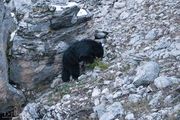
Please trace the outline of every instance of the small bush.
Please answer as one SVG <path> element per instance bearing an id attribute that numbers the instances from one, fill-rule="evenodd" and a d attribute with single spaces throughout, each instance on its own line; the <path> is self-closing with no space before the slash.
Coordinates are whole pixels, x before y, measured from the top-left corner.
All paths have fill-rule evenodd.
<path id="1" fill-rule="evenodd" d="M 94 69 L 95 67 L 96 66 L 100 68 L 102 70 L 106 70 L 109 66 L 101 61 L 100 59 L 95 59 L 95 61 L 91 64 L 87 64 L 87 67 L 91 69 Z"/>

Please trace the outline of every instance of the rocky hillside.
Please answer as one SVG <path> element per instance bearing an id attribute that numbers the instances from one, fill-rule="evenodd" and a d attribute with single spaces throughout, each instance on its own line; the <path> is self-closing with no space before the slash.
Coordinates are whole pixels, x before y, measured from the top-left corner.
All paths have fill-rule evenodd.
<path id="1" fill-rule="evenodd" d="M 61 78 L 57 77 L 51 85 L 51 89 L 33 102 L 28 104 L 20 115 L 21 118 L 25 120 L 29 118 L 34 119 L 39 119 L 78 120 L 96 119 L 103 120 L 167 120 L 173 120 L 180 119 L 180 98 L 179 94 L 180 90 L 180 29 L 180 2 L 177 0 L 110 0 L 108 1 L 104 0 L 96 1 L 98 0 L 82 1 L 78 1 L 83 7 L 87 8 L 94 13 L 93 20 L 93 29 L 109 32 L 107 39 L 100 39 L 104 43 L 105 53 L 104 64 L 108 65 L 107 70 L 97 66 L 94 70 L 87 71 L 79 77 L 79 82 L 61 83 Z"/>
<path id="2" fill-rule="evenodd" d="M 61 79 L 61 74 L 51 81 L 50 85 L 44 89 L 44 86 L 39 85 L 37 89 L 27 94 L 34 97 L 29 99 L 29 102 L 18 116 L 13 119 L 32 120 L 176 120 L 180 119 L 180 28 L 180 0 L 70 0 L 70 2 L 76 2 L 82 8 L 92 13 L 91 24 L 85 24 L 89 27 L 82 30 L 86 31 L 83 35 L 94 38 L 91 33 L 95 33 L 96 40 L 102 42 L 105 52 L 102 62 L 99 62 L 94 69 L 86 69 L 85 73 L 80 76 L 78 81 L 72 81 L 68 83 L 63 83 Z M 54 34 L 47 34 L 49 35 L 53 35 L 58 39 L 57 35 L 63 32 L 55 29 Z M 51 44 L 47 40 L 48 46 L 55 47 L 56 43 Z M 37 74 L 33 74 L 34 76 L 29 76 L 30 80 Z M 15 40 L 19 40 L 19 36 L 17 35 Z M 39 55 L 42 49 L 38 49 Z M 24 63 L 24 69 L 28 66 Z M 37 76 L 39 81 L 41 76 Z M 27 37 L 27 39 L 35 39 Z M 109 35 L 106 37 L 106 32 Z M 33 55 L 29 58 L 33 58 L 34 52 Z M 43 58 L 46 62 L 46 57 Z M 78 33 L 74 35 L 80 35 Z"/>

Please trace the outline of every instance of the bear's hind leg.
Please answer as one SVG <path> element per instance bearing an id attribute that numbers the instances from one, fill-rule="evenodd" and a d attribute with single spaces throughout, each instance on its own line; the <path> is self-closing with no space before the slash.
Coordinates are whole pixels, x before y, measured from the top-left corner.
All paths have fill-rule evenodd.
<path id="1" fill-rule="evenodd" d="M 62 74 L 62 78 L 63 82 L 69 82 L 70 80 L 70 75 L 69 71 L 64 68 L 63 67 Z"/>
<path id="2" fill-rule="evenodd" d="M 80 69 L 79 64 L 72 66 L 70 71 L 70 75 L 71 74 L 73 79 L 76 80 L 77 80 L 80 75 Z"/>

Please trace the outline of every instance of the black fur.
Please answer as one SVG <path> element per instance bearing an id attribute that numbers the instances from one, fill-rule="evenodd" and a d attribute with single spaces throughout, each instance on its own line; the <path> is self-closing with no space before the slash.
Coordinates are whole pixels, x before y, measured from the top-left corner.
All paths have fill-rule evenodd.
<path id="1" fill-rule="evenodd" d="M 103 48 L 101 43 L 94 41 L 90 39 L 84 39 L 86 40 L 79 41 L 74 43 L 65 51 L 63 55 L 63 59 L 62 64 L 63 62 L 62 79 L 65 83 L 66 82 L 70 81 L 70 77 L 72 74 L 72 78 L 76 80 L 77 80 L 80 74 L 80 71 L 79 62 L 84 61 L 82 62 L 89 63 L 93 63 L 95 58 L 98 57 L 98 58 L 102 58 L 104 53 Z"/>

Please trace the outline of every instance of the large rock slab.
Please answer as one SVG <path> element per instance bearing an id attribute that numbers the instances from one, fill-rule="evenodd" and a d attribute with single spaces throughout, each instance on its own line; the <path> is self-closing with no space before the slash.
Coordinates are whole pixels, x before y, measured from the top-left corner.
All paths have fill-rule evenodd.
<path id="1" fill-rule="evenodd" d="M 155 86 L 160 89 L 165 88 L 174 84 L 179 84 L 180 83 L 180 79 L 173 77 L 161 76 L 157 78 L 154 80 L 154 82 Z"/>
<path id="2" fill-rule="evenodd" d="M 124 109 L 121 103 L 119 102 L 114 102 L 113 104 L 106 106 L 106 107 L 102 104 L 99 105 L 94 107 L 94 111 L 97 113 L 100 120 L 111 120 L 115 118 L 115 116 L 120 115 L 121 117 L 124 113 Z"/>
<path id="3" fill-rule="evenodd" d="M 21 91 L 18 90 L 14 88 L 9 84 L 8 77 L 8 63 L 6 53 L 7 49 L 7 45 L 8 39 L 10 36 L 10 34 L 15 27 L 15 25 L 11 17 L 10 18 L 10 13 L 9 9 L 7 9 L 4 5 L 2 1 L 0 1 L 0 37 L 0 94 L 0 113 L 4 113 L 9 111 L 11 110 L 18 105 L 21 106 L 21 104 L 23 104 L 25 99 L 24 96 Z"/>
<path id="4" fill-rule="evenodd" d="M 43 82 L 52 80 L 56 76 L 61 72 L 61 64 L 62 54 L 64 50 L 68 47 L 68 45 L 78 39 L 80 34 L 82 35 L 88 28 L 87 21 L 91 19 L 90 13 L 84 10 L 83 14 L 79 6 L 75 3 L 71 2 L 63 5 L 61 4 L 56 4 L 42 1 L 40 2 L 32 3 L 31 8 L 27 13 L 25 13 L 23 18 L 19 22 L 17 31 L 12 41 L 11 51 L 10 57 L 11 55 L 10 64 L 10 80 L 18 84 L 22 87 L 29 89 L 33 89 L 36 85 Z"/>
<path id="5" fill-rule="evenodd" d="M 147 85 L 153 82 L 155 78 L 157 78 L 159 74 L 160 70 L 160 65 L 159 67 L 158 63 L 151 61 L 149 62 L 148 62 L 141 66 L 137 68 L 137 74 L 135 78 L 134 79 L 133 83 L 135 86 L 146 85 Z"/>

